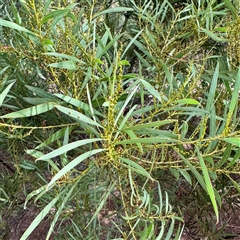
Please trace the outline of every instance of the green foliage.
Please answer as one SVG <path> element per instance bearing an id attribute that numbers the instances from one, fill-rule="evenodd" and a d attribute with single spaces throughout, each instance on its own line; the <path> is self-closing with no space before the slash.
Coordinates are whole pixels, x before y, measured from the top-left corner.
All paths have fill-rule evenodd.
<path id="1" fill-rule="evenodd" d="M 11 152 L 18 175 L 37 170 L 40 182 L 34 190 L 29 191 L 24 206 L 40 201 L 41 211 L 22 236 L 21 240 L 27 239 L 31 233 L 47 215 L 52 219 L 46 240 L 56 231 L 56 239 L 138 239 L 180 239 L 184 225 L 183 216 L 187 214 L 185 201 L 178 203 L 178 192 L 183 181 L 190 188 L 188 201 L 212 207 L 215 214 L 214 227 L 219 220 L 222 201 L 233 192 L 224 188 L 220 181 L 223 176 L 228 179 L 228 187 L 239 194 L 239 184 L 232 175 L 239 175 L 240 136 L 239 115 L 240 74 L 238 52 L 234 55 L 234 50 L 240 47 L 233 43 L 237 38 L 239 19 L 236 9 L 231 1 L 185 1 L 112 1 L 50 1 L 24 0 L 1 7 L 5 14 L 0 21 L 1 31 L 3 38 L 1 47 L 0 126 L 1 140 Z M 2 187 L 1 198 L 6 205 L 9 201 L 9 194 Z M 67 231 L 62 231 L 60 222 L 70 222 L 64 225 Z"/>

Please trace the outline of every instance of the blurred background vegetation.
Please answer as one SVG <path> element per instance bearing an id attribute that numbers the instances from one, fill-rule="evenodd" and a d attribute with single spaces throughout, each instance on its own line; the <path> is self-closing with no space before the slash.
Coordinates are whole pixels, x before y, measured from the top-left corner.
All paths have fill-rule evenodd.
<path id="1" fill-rule="evenodd" d="M 0 158 L 1 169 L 0 186 L 0 212 L 2 237 L 10 240 L 9 218 L 28 209 L 37 208 L 39 212 L 18 238 L 25 239 L 47 218 L 50 224 L 39 239 L 184 239 L 183 233 L 191 239 L 222 239 L 239 236 L 239 232 L 228 230 L 229 210 L 233 214 L 239 209 L 240 177 L 240 127 L 239 123 L 240 59 L 240 5 L 238 0 L 204 0 L 200 1 L 158 0 L 121 0 L 117 1 L 85 0 L 76 1 L 70 0 L 0 0 L 0 30 L 1 34 L 0 57 Z"/>

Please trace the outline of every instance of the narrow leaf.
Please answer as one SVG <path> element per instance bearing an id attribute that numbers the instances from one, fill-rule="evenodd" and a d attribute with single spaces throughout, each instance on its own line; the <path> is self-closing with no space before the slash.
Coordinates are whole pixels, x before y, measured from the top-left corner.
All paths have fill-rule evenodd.
<path id="1" fill-rule="evenodd" d="M 206 189 L 208 194 L 210 198 L 216 215 L 217 219 L 217 224 L 219 220 L 219 215 L 218 208 L 215 196 L 213 187 L 211 181 L 210 177 L 209 176 L 208 170 L 206 166 L 203 158 L 197 146 L 196 147 L 196 148 L 199 160 L 203 174 L 206 185 Z"/>
<path id="2" fill-rule="evenodd" d="M 146 177 L 152 179 L 151 175 L 141 166 L 137 163 L 129 159 L 125 158 L 120 158 L 121 162 L 122 161 L 128 165 L 129 165 L 135 169 L 137 170 L 137 172 Z"/>
<path id="3" fill-rule="evenodd" d="M 80 155 L 69 163 L 56 174 L 49 183 L 48 186 L 48 188 L 59 179 L 67 173 L 76 166 L 86 159 L 94 155 L 103 151 L 105 151 L 105 149 L 94 149 L 96 150 L 92 150 Z"/>
<path id="4" fill-rule="evenodd" d="M 132 38 L 128 45 L 124 48 L 124 52 L 122 53 L 121 60 L 127 52 L 130 47 L 131 47 L 135 40 L 139 37 L 143 30 L 140 31 L 136 34 L 134 38 Z"/>
<path id="5" fill-rule="evenodd" d="M 80 177 L 73 185 L 69 191 L 68 188 L 64 188 L 62 192 L 65 194 L 67 191 L 67 194 L 63 197 L 61 199 L 61 205 L 59 206 L 57 211 L 54 216 L 53 220 L 51 220 L 51 224 L 46 237 L 46 240 L 50 239 L 50 237 L 54 229 L 55 224 L 56 224 L 59 217 L 64 209 L 65 206 L 68 200 L 72 195 L 73 191 L 79 183 Z"/>
<path id="6" fill-rule="evenodd" d="M 47 92 L 42 89 L 35 87 L 27 85 L 26 84 L 26 88 L 33 92 L 35 96 L 36 95 L 37 95 L 42 98 L 51 99 L 56 100 L 56 98 L 51 94 Z"/>
<path id="7" fill-rule="evenodd" d="M 15 82 L 15 81 L 11 83 L 10 83 L 2 93 L 0 93 L 0 108 L 2 105 L 4 100 L 11 88 Z"/>
<path id="8" fill-rule="evenodd" d="M 162 100 L 160 96 L 159 92 L 154 89 L 153 86 L 146 81 L 142 79 L 141 80 L 141 81 L 144 86 L 149 92 L 150 93 L 162 103 Z"/>
<path id="9" fill-rule="evenodd" d="M 76 67 L 75 63 L 71 60 L 67 61 L 64 61 L 60 62 L 52 63 L 48 65 L 49 67 L 58 68 L 72 70 L 77 70 L 77 65 Z"/>
<path id="10" fill-rule="evenodd" d="M 72 109 L 64 107 L 59 105 L 55 105 L 55 106 L 58 110 L 71 117 L 75 119 L 76 120 L 84 122 L 88 124 L 94 125 L 102 128 L 102 126 L 91 119 L 87 117 L 81 113 Z"/>
<path id="11" fill-rule="evenodd" d="M 84 110 L 85 111 L 90 112 L 91 110 L 88 104 L 85 103 L 76 99 L 72 98 L 72 97 L 61 94 L 56 93 L 56 94 L 53 95 L 56 96 L 66 102 L 76 107 Z M 94 114 L 100 116 L 105 117 L 101 113 L 94 109 L 93 110 Z"/>
<path id="12" fill-rule="evenodd" d="M 53 142 L 63 137 L 66 130 L 66 128 L 63 128 L 53 134 L 39 145 L 35 147 L 35 149 L 39 149 L 43 147 L 47 146 Z M 69 131 L 71 131 L 73 128 L 74 127 L 70 127 Z"/>
<path id="13" fill-rule="evenodd" d="M 225 4 L 229 9 L 231 12 L 234 19 L 237 19 L 238 15 L 238 11 L 236 7 L 234 6 L 230 0 L 224 0 Z"/>
<path id="14" fill-rule="evenodd" d="M 176 102 L 179 104 L 186 104 L 195 105 L 199 105 L 200 103 L 194 99 L 181 99 Z"/>
<path id="15" fill-rule="evenodd" d="M 122 131 L 129 130 L 139 130 L 149 128 L 157 127 L 169 124 L 177 121 L 175 120 L 164 120 L 162 121 L 158 121 L 142 124 L 137 125 L 129 127 L 123 128 Z"/>
<path id="16" fill-rule="evenodd" d="M 49 52 L 47 53 L 43 53 L 43 55 L 45 55 L 57 57 L 66 59 L 81 63 L 85 63 L 84 62 L 73 56 L 65 54 L 53 52 Z"/>
<path id="17" fill-rule="evenodd" d="M 134 88 L 136 89 L 133 89 L 131 93 L 127 98 L 124 103 L 117 116 L 114 123 L 114 125 L 115 127 L 120 117 L 123 113 L 127 105 L 133 98 L 133 96 L 137 90 L 137 87 Z"/>
<path id="18" fill-rule="evenodd" d="M 125 131 L 128 135 L 130 138 L 131 139 L 136 139 L 137 137 L 135 133 L 131 130 L 125 130 Z M 141 153 L 143 153 L 143 149 L 141 143 L 137 142 L 136 142 L 136 144 L 138 147 Z"/>
<path id="19" fill-rule="evenodd" d="M 110 189 L 105 189 L 107 190 L 103 193 L 105 194 L 103 195 L 97 208 L 94 212 L 94 213 L 91 219 L 88 223 L 86 227 L 85 226 L 85 230 L 90 224 L 97 216 L 103 207 L 106 202 L 108 198 L 115 186 L 115 182 L 113 183 L 112 183 L 110 187 L 108 188 Z"/>
<path id="20" fill-rule="evenodd" d="M 69 13 L 69 9 L 59 9 L 61 10 L 56 10 L 49 13 L 41 20 L 41 25 L 48 21 L 49 20 L 56 17 L 62 17 L 66 15 L 67 13 L 68 11 Z"/>
<path id="21" fill-rule="evenodd" d="M 220 37 L 217 36 L 217 35 L 210 31 L 206 29 L 202 28 L 200 28 L 202 31 L 215 41 L 218 42 L 227 42 L 228 40 L 224 38 Z"/>
<path id="22" fill-rule="evenodd" d="M 21 237 L 20 240 L 26 240 L 33 231 L 40 223 L 44 218 L 50 211 L 52 208 L 62 195 L 61 193 L 60 193 L 42 210 L 32 222 L 30 225 Z"/>
<path id="23" fill-rule="evenodd" d="M 181 157 L 181 158 L 184 162 L 190 169 L 198 181 L 199 183 L 205 191 L 207 191 L 206 186 L 206 185 L 202 176 L 192 164 L 179 152 L 176 153 Z"/>
<path id="24" fill-rule="evenodd" d="M 206 109 L 208 112 L 211 112 L 211 108 L 212 108 L 214 104 L 214 100 L 217 84 L 218 77 L 219 73 L 219 63 L 217 63 L 217 65 L 215 69 L 211 83 L 210 92 L 209 90 L 208 98 L 207 102 Z"/>
<path id="25" fill-rule="evenodd" d="M 233 92 L 231 101 L 229 107 L 229 116 L 232 116 L 233 113 L 236 106 L 237 106 L 239 97 L 240 85 L 240 66 L 239 68 L 236 79 Z"/>
<path id="26" fill-rule="evenodd" d="M 121 141 L 116 143 L 117 144 L 132 144 L 141 143 L 145 144 L 162 143 L 171 143 L 180 142 L 179 140 L 175 139 L 164 138 L 158 137 L 150 137 L 148 138 L 134 138 Z"/>
<path id="27" fill-rule="evenodd" d="M 20 118 L 32 116 L 38 115 L 51 110 L 54 108 L 54 103 L 48 102 L 50 103 L 46 103 L 35 106 L 25 109 L 15 112 L 14 112 L 1 116 L 1 118 Z"/>
<path id="28" fill-rule="evenodd" d="M 122 7 L 114 7 L 116 8 L 112 8 L 108 9 L 96 14 L 94 17 L 97 17 L 104 14 L 113 13 L 121 12 L 134 11 L 132 8 Z"/>
<path id="29" fill-rule="evenodd" d="M 28 202 L 32 197 L 37 195 L 44 191 L 46 191 L 47 185 L 44 185 L 42 186 L 36 190 L 35 190 L 28 194 L 25 200 L 24 207 L 25 210 Z"/>
<path id="30" fill-rule="evenodd" d="M 28 33 L 35 35 L 36 34 L 23 27 L 15 23 L 5 20 L 1 18 L 0 19 L 0 26 L 9 27 L 9 28 L 17 30 Z"/>
<path id="31" fill-rule="evenodd" d="M 239 148 L 240 146 L 240 138 L 223 138 L 222 140 L 226 141 L 227 142 L 238 146 Z"/>
<path id="32" fill-rule="evenodd" d="M 60 155 L 69 151 L 73 149 L 75 149 L 79 147 L 93 142 L 100 141 L 103 139 L 99 138 L 93 138 L 95 139 L 91 139 L 81 140 L 71 143 L 65 145 L 47 154 L 40 157 L 41 158 L 36 159 L 37 161 L 40 160 L 46 160 Z"/>

